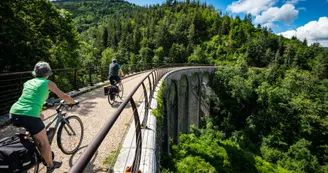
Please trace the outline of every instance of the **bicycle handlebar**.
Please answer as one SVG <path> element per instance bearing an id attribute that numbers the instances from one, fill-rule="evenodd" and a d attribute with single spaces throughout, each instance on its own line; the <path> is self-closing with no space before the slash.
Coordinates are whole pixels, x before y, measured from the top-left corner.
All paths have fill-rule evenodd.
<path id="1" fill-rule="evenodd" d="M 72 109 L 73 107 L 78 105 L 80 103 L 78 102 L 75 104 L 66 103 L 64 100 L 62 100 L 58 103 L 52 102 L 46 102 L 45 101 L 44 106 L 51 107 L 55 107 L 53 106 L 58 105 L 56 109 L 58 111 L 63 107 L 64 107 L 68 110 Z"/>

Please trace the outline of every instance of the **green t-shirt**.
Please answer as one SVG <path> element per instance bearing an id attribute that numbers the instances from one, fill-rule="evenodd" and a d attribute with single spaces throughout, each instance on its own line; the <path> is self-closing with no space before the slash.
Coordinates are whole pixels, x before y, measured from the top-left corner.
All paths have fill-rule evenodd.
<path id="1" fill-rule="evenodd" d="M 42 107 L 45 101 L 48 97 L 49 95 L 48 86 L 49 80 L 48 80 L 44 78 L 34 78 L 24 83 L 24 86 L 22 94 L 17 102 L 13 104 L 13 105 L 10 110 L 10 113 L 13 114 L 30 116 L 39 118 Z"/>

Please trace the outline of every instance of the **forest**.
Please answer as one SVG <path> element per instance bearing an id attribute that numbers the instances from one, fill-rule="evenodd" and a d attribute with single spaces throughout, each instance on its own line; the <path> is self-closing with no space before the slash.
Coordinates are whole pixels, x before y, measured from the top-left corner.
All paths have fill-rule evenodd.
<path id="1" fill-rule="evenodd" d="M 85 67 L 108 65 L 114 57 L 122 64 L 177 63 L 197 63 L 226 66 L 218 69 L 212 82 L 213 93 L 209 99 L 211 103 L 211 115 L 204 117 L 201 128 L 193 128 L 190 134 L 181 134 L 180 144 L 172 146 L 172 154 L 163 157 L 161 168 L 164 172 L 275 172 L 324 173 L 328 171 L 328 51 L 317 43 L 309 45 L 306 40 L 299 40 L 295 37 L 288 39 L 273 33 L 271 29 L 253 24 L 251 15 L 232 17 L 209 4 L 188 0 L 184 2 L 168 0 L 162 4 L 141 7 L 121 0 L 101 1 L 53 1 L 23 0 L 13 1 L 5 0 L 0 2 L 0 19 L 4 23 L 0 25 L 0 72 L 31 70 L 34 64 L 40 60 L 48 61 L 53 68 Z"/>

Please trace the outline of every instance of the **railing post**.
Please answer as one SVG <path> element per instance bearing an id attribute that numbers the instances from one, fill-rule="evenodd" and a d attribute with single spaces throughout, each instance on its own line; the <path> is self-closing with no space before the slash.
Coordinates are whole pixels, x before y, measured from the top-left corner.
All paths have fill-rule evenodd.
<path id="1" fill-rule="evenodd" d="M 55 82 L 55 71 L 53 71 L 52 74 L 52 82 Z"/>
<path id="2" fill-rule="evenodd" d="M 154 91 L 155 87 L 155 80 L 153 72 L 150 74 L 152 75 L 153 87 L 151 90 L 151 92 Z"/>
<path id="3" fill-rule="evenodd" d="M 92 72 L 90 67 L 89 70 L 89 82 L 90 86 L 93 86 L 92 79 Z"/>
<path id="4" fill-rule="evenodd" d="M 148 101 L 147 92 L 144 82 L 142 82 L 143 92 L 144 90 L 145 105 L 145 114 L 144 118 L 142 122 L 142 127 L 145 128 L 146 126 L 147 121 L 148 117 L 149 102 Z"/>
<path id="5" fill-rule="evenodd" d="M 20 74 L 20 91 L 22 94 L 23 88 L 22 75 L 24 74 Z"/>
<path id="6" fill-rule="evenodd" d="M 149 76 L 149 74 L 147 77 L 149 82 L 150 90 L 152 90 L 152 85 L 151 80 Z"/>
<path id="7" fill-rule="evenodd" d="M 104 80 L 104 78 L 102 66 L 100 66 L 100 72 L 101 82 L 105 81 Z"/>
<path id="8" fill-rule="evenodd" d="M 134 117 L 136 130 L 136 148 L 135 155 L 133 163 L 131 167 L 127 167 L 125 172 L 127 173 L 129 172 L 138 173 L 139 171 L 140 162 L 141 156 L 142 143 L 141 128 L 140 123 L 139 116 L 136 104 L 135 103 L 133 97 L 131 97 L 130 102 L 134 113 Z"/>
<path id="9" fill-rule="evenodd" d="M 156 82 L 154 83 L 157 83 L 157 78 L 158 78 L 157 74 L 157 70 L 158 69 L 154 70 L 155 80 Z"/>
<path id="10" fill-rule="evenodd" d="M 129 73 L 129 67 L 127 63 L 125 66 L 124 72 L 127 76 Z"/>
<path id="11" fill-rule="evenodd" d="M 78 90 L 77 81 L 77 70 L 75 67 L 74 72 L 74 89 L 77 90 Z"/>

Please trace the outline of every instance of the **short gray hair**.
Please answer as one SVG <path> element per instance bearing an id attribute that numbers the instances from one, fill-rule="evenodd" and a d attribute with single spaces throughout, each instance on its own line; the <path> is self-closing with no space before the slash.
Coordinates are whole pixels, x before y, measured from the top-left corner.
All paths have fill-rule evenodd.
<path id="1" fill-rule="evenodd" d="M 36 77 L 41 77 L 50 76 L 51 72 L 51 70 L 50 66 L 47 62 L 39 61 L 34 67 L 34 71 L 32 73 L 33 76 Z"/>

